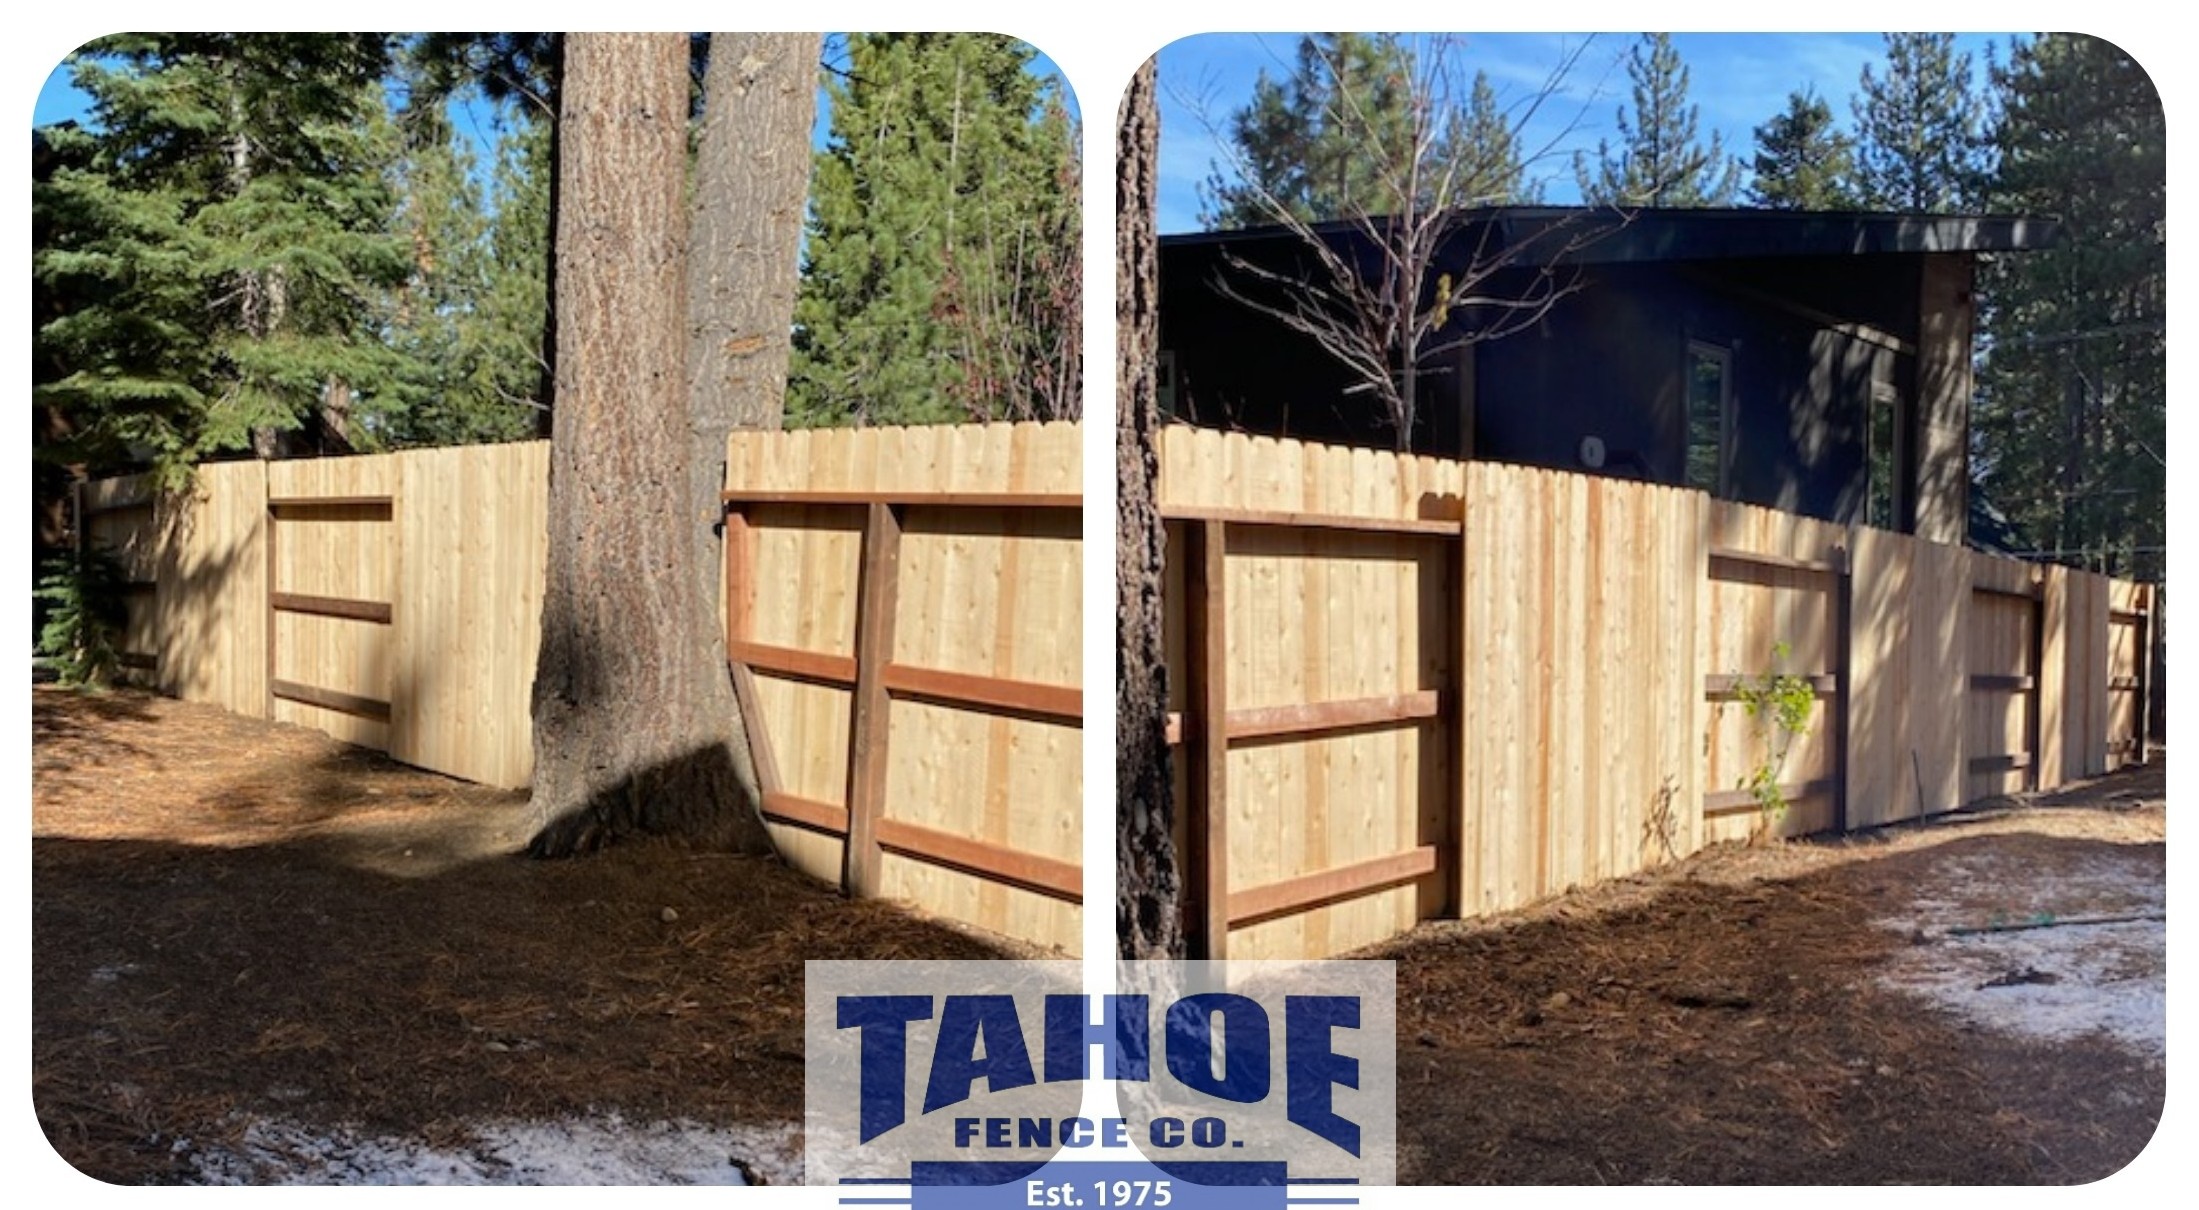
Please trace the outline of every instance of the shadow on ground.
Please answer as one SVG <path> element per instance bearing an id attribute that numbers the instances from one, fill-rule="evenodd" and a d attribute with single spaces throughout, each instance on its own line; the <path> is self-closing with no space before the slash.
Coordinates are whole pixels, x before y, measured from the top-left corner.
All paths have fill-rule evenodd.
<path id="1" fill-rule="evenodd" d="M 877 902 L 854 902 L 771 861 L 640 843 L 575 861 L 535 862 L 509 853 L 525 838 L 520 798 L 420 773 L 309 733 L 152 698 L 109 718 L 42 691 L 33 698 L 42 739 L 34 755 L 33 926 L 33 1099 L 53 1146 L 78 1169 L 112 1182 L 190 1179 L 175 1142 L 231 1143 L 253 1116 L 335 1124 L 438 1142 L 463 1140 L 468 1120 L 618 1113 L 637 1121 L 799 1123 L 802 1105 L 804 959 L 1009 957 L 1008 945 Z"/>

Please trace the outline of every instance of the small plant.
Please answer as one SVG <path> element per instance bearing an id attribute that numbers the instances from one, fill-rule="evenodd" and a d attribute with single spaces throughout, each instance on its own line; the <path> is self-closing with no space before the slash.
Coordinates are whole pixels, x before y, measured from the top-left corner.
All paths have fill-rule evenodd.
<path id="1" fill-rule="evenodd" d="M 1667 775 L 1650 801 L 1643 823 L 1643 848 L 1646 853 L 1653 845 L 1663 856 L 1652 861 L 1671 861 L 1679 859 L 1678 845 L 1680 822 L 1675 806 L 1678 798 L 1678 781 Z"/>
<path id="2" fill-rule="evenodd" d="M 47 658 L 62 684 L 102 689 L 114 684 L 121 669 L 123 637 L 127 624 L 127 572 L 111 552 L 97 547 L 78 554 L 63 555 L 48 561 L 32 595 L 49 606 L 36 646 L 37 653 Z"/>
<path id="3" fill-rule="evenodd" d="M 1764 743 L 1765 758 L 1739 784 L 1755 798 L 1766 825 L 1783 818 L 1791 805 L 1781 788 L 1781 772 L 1794 740 L 1807 732 L 1808 721 L 1815 704 L 1815 689 L 1809 679 L 1782 669 L 1791 654 L 1791 646 L 1783 640 L 1773 646 L 1773 671 L 1760 677 L 1738 676 L 1734 690 Z"/>

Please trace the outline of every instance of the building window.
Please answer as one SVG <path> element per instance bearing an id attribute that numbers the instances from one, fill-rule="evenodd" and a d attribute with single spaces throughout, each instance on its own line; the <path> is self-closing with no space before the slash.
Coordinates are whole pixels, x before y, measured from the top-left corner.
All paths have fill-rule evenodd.
<path id="1" fill-rule="evenodd" d="M 1892 383 L 1881 381 L 1873 384 L 1868 431 L 1868 491 L 1865 523 L 1873 528 L 1898 530 L 1902 500 L 1899 479 L 1900 454 L 1899 395 Z"/>
<path id="2" fill-rule="evenodd" d="M 1730 496 L 1730 455 L 1733 433 L 1731 352 L 1728 348 L 1692 341 L 1687 348 L 1686 377 L 1688 432 L 1686 483 L 1720 497 Z"/>

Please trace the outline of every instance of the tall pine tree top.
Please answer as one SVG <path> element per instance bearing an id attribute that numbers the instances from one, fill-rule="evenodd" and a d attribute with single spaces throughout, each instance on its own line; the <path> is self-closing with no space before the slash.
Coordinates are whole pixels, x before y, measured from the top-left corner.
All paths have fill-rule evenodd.
<path id="1" fill-rule="evenodd" d="M 1649 33 L 1633 47 L 1627 64 L 1632 91 L 1631 111 L 1622 107 L 1616 118 L 1622 141 L 1616 149 L 1601 139 L 1593 167 L 1583 155 L 1575 156 L 1575 172 L 1583 199 L 1592 204 L 1662 207 L 1730 206 L 1738 193 L 1740 164 L 1725 153 L 1720 136 L 1713 132 L 1707 147 L 1697 142 L 1698 106 L 1687 103 L 1689 73 L 1667 33 Z"/>
<path id="2" fill-rule="evenodd" d="M 1420 205 L 1475 206 L 1531 200 L 1518 135 L 1486 73 L 1477 73 L 1463 99 L 1450 95 L 1446 46 L 1417 47 L 1396 34 L 1318 33 L 1300 37 L 1292 71 L 1280 81 L 1260 71 L 1251 101 L 1231 114 L 1221 134 L 1231 147 L 1231 170 L 1216 169 L 1201 188 L 1201 225 L 1211 230 L 1273 224 L 1283 216 L 1309 222 L 1394 213 L 1405 208 L 1400 192 L 1411 179 L 1421 181 Z"/>
<path id="3" fill-rule="evenodd" d="M 1079 292 L 1075 132 L 1052 82 L 1029 72 L 1034 48 L 996 34 L 850 34 L 845 71 L 829 78 L 831 140 L 816 160 L 787 406 L 788 424 L 933 423 L 979 418 L 1075 415 L 1078 372 L 1073 345 Z"/>
<path id="4" fill-rule="evenodd" d="M 1863 204 L 1874 209 L 1919 213 L 1955 213 L 1976 207 L 1989 169 L 1983 101 L 1972 91 L 1971 56 L 1954 52 L 1954 34 L 1886 33 L 1886 73 L 1880 77 L 1866 64 L 1853 105 L 1857 117 L 1859 190 Z"/>
<path id="5" fill-rule="evenodd" d="M 1849 209 L 1855 205 L 1853 140 L 1836 129 L 1830 107 L 1813 93 L 1795 92 L 1789 95 L 1787 109 L 1753 130 L 1758 148 L 1753 159 L 1749 199 L 1753 205 L 1776 209 L 1821 210 Z"/>

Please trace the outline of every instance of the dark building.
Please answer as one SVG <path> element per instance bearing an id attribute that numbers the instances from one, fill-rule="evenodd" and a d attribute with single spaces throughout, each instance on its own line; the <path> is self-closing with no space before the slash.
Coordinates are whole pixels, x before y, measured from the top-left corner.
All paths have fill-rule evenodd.
<path id="1" fill-rule="evenodd" d="M 1600 210 L 1532 207 L 1477 211 L 1458 220 L 1429 276 L 1464 281 L 1471 265 L 1499 265 L 1476 293 L 1515 300 L 1554 285 L 1557 297 L 1524 329 L 1422 360 L 1411 446 L 1418 452 L 1516 462 L 1699 486 L 1716 495 L 1844 522 L 1865 522 L 1959 543 L 1966 532 L 1974 277 L 1977 256 L 2043 247 L 2054 224 L 2031 219 L 1743 210 Z M 1281 227 L 1166 237 L 1161 242 L 1162 404 L 1183 422 L 1323 441 L 1394 447 L 1394 432 L 1343 364 L 1279 320 L 1224 292 L 1287 305 L 1291 281 L 1320 282 L 1321 268 L 1303 238 Z M 1316 229 L 1329 246 L 1372 272 L 1379 255 L 1367 235 L 1341 222 Z M 1491 310 L 1460 309 L 1431 345 L 1487 322 Z"/>

